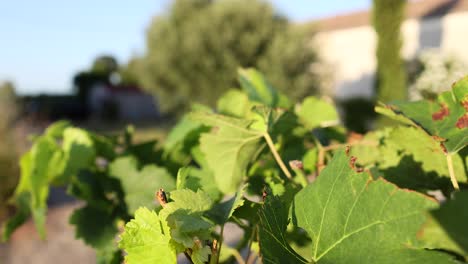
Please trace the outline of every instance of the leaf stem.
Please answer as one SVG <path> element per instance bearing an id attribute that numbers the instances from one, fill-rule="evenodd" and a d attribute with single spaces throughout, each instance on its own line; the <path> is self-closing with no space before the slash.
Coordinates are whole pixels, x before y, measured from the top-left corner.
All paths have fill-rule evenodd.
<path id="1" fill-rule="evenodd" d="M 186 251 L 184 251 L 184 254 L 185 256 L 191 264 L 193 264 L 194 263 L 191 258 L 190 254 Z"/>
<path id="2" fill-rule="evenodd" d="M 459 186 L 457 180 L 455 176 L 453 165 L 452 156 L 450 153 L 447 153 L 446 156 L 447 163 L 450 177 L 452 184 L 455 189 L 455 190 L 459 190 Z"/>
<path id="3" fill-rule="evenodd" d="M 239 252 L 240 251 L 238 251 L 234 249 L 233 248 L 232 254 L 236 260 L 239 264 L 245 264 L 245 262 Z"/>
<path id="4" fill-rule="evenodd" d="M 223 241 L 224 225 L 222 225 L 221 228 L 220 233 L 220 237 L 218 245 L 218 250 L 217 259 L 216 263 L 219 263 L 219 259 L 221 254 L 221 252 Z"/>
<path id="5" fill-rule="evenodd" d="M 291 174 L 284 163 L 279 155 L 269 134 L 268 133 L 264 133 L 263 135 L 276 161 L 283 172 L 289 179 L 292 179 L 292 175 Z"/>
<path id="6" fill-rule="evenodd" d="M 256 234 L 257 226 L 256 224 L 252 230 L 252 233 L 250 237 L 248 246 L 247 250 L 248 249 L 246 258 L 246 262 L 248 262 L 249 259 L 251 254 L 251 249 L 255 234 Z"/>
<path id="7" fill-rule="evenodd" d="M 322 149 L 326 152 L 332 150 L 334 150 L 347 147 L 348 146 L 360 145 L 365 146 L 373 146 L 377 147 L 378 145 L 376 142 L 372 141 L 358 141 L 354 142 L 350 142 L 341 144 L 334 144 L 322 147 Z"/>

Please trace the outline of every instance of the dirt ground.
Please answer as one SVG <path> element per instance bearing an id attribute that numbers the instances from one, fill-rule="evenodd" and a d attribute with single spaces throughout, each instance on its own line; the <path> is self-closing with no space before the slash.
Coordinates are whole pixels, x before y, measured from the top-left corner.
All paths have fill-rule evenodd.
<path id="1" fill-rule="evenodd" d="M 26 264 L 30 263 L 39 264 L 65 263 L 70 264 L 78 264 L 95 263 L 95 255 L 94 251 L 80 240 L 74 239 L 74 229 L 68 222 L 68 218 L 76 207 L 81 206 L 77 203 L 73 203 L 51 208 L 48 213 L 46 225 L 47 229 L 47 241 L 42 241 L 35 230 L 33 222 L 30 220 L 24 225 L 19 228 L 13 235 L 10 241 L 6 244 L 0 244 L 0 264 Z"/>

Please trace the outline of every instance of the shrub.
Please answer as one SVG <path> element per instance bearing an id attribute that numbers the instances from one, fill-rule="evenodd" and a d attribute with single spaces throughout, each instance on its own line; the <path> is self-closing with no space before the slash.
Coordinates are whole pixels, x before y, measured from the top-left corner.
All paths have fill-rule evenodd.
<path id="1" fill-rule="evenodd" d="M 459 81 L 452 89 L 439 95 L 437 100 L 412 102 L 400 101 L 378 108 L 378 112 L 400 121 L 402 125 L 373 131 L 366 134 L 349 136 L 340 124 L 333 103 L 310 96 L 294 106 L 286 96 L 274 89 L 256 70 L 240 70 L 239 80 L 242 88 L 229 90 L 218 100 L 216 109 L 196 104 L 170 132 L 165 142 L 158 144 L 154 141 L 138 144 L 132 143 L 132 128 L 117 138 L 100 136 L 62 122 L 49 127 L 42 136 L 36 138 L 33 147 L 21 159 L 22 178 L 14 196 L 18 206 L 18 214 L 4 225 L 4 239 L 31 214 L 41 235 L 45 235 L 44 222 L 49 184 L 67 185 L 70 194 L 84 201 L 84 206 L 73 213 L 69 221 L 76 227 L 76 236 L 98 250 L 99 262 L 118 263 L 125 250 L 125 263 L 175 263 L 179 253 L 194 263 L 252 262 L 258 258 L 265 263 L 426 263 L 452 263 L 467 260 L 468 189 L 466 168 L 468 77 Z M 223 242 L 228 221 L 244 231 L 234 246 Z M 245 262 L 239 252 L 244 249 L 249 253 Z M 122 222 L 127 222 L 121 232 Z"/>

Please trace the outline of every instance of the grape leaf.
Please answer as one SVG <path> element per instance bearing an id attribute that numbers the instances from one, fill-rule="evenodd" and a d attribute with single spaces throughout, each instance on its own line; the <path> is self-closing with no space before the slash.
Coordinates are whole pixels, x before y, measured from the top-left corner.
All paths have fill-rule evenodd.
<path id="1" fill-rule="evenodd" d="M 339 123 L 339 118 L 338 114 L 334 105 L 321 99 L 312 96 L 308 96 L 310 97 L 305 98 L 303 102 L 300 106 L 295 109 L 295 111 L 298 116 L 300 121 L 309 129 L 314 129 L 320 127 L 326 127 L 336 125 Z"/>
<path id="2" fill-rule="evenodd" d="M 430 211 L 431 217 L 419 234 L 427 247 L 432 248 L 436 248 L 454 251 L 468 259 L 468 230 L 467 226 L 468 220 L 468 191 L 455 192 L 453 199 L 442 204 L 441 207 Z"/>
<path id="3" fill-rule="evenodd" d="M 237 190 L 245 175 L 245 171 L 248 165 L 261 150 L 263 133 L 249 129 L 252 121 L 213 114 L 203 113 L 193 113 L 191 117 L 213 127 L 211 133 L 203 133 L 200 139 L 200 146 L 201 150 L 205 155 L 207 163 L 213 172 L 215 180 L 220 190 L 224 193 L 233 193 Z"/>
<path id="4" fill-rule="evenodd" d="M 191 258 L 194 264 L 203 264 L 207 263 L 209 259 L 209 255 L 211 254 L 211 250 L 210 247 L 206 246 L 199 247 L 197 246 L 195 247 L 194 247 L 192 251 Z"/>
<path id="5" fill-rule="evenodd" d="M 162 214 L 168 215 L 174 212 L 179 209 L 187 210 L 190 213 L 202 213 L 210 209 L 213 204 L 213 202 L 209 196 L 204 192 L 200 190 L 196 192 L 188 189 L 184 189 L 180 190 L 175 190 L 170 193 L 170 198 L 172 201 L 166 204 L 161 213 Z"/>
<path id="6" fill-rule="evenodd" d="M 81 129 L 69 127 L 64 130 L 63 137 L 62 152 L 57 152 L 52 159 L 50 168 L 52 175 L 50 181 L 65 183 L 68 183 L 70 177 L 77 174 L 80 169 L 95 165 L 94 164 L 95 156 L 96 155 L 92 139 L 87 132 Z"/>
<path id="7" fill-rule="evenodd" d="M 263 263 L 283 263 L 287 264 L 291 263 L 309 263 L 291 248 L 285 237 L 285 234 L 289 221 L 288 213 L 289 209 L 289 203 L 286 205 L 280 200 L 278 196 L 272 196 L 268 195 L 264 204 L 258 214 L 260 220 L 258 233 L 259 237 L 260 251 Z"/>
<path id="8" fill-rule="evenodd" d="M 168 191 L 175 189 L 175 179 L 167 172 L 165 168 L 158 167 L 154 165 L 148 165 L 139 170 L 138 169 L 138 162 L 134 157 L 119 157 L 109 165 L 109 174 L 110 176 L 120 180 L 122 188 L 125 193 L 125 200 L 129 213 L 133 214 L 139 207 L 144 206 L 151 208 L 155 207 L 154 200 L 154 193 L 161 188 Z"/>
<path id="9" fill-rule="evenodd" d="M 312 260 L 319 263 L 447 263 L 451 261 L 450 256 L 437 252 L 428 251 L 416 247 L 416 234 L 425 220 L 424 212 L 437 206 L 436 202 L 420 194 L 403 190 L 381 179 L 373 181 L 367 173 L 359 173 L 352 169 L 349 160 L 344 151 L 339 151 L 313 184 L 308 185 L 295 196 L 293 207 L 293 213 L 298 226 L 306 230 L 312 239 Z"/>
<path id="10" fill-rule="evenodd" d="M 248 113 L 252 107 L 252 103 L 249 100 L 247 95 L 241 91 L 232 89 L 226 92 L 217 102 L 217 109 L 220 114 L 241 118 L 246 117 Z"/>
<path id="11" fill-rule="evenodd" d="M 270 107 L 279 107 L 288 108 L 291 104 L 288 98 L 282 94 L 281 94 L 268 83 L 261 73 L 252 68 L 248 69 L 238 69 L 238 78 L 242 88 L 247 94 L 250 100 L 258 102 Z"/>
<path id="12" fill-rule="evenodd" d="M 403 116 L 412 121 L 413 124 L 423 129 L 429 134 L 437 139 L 449 153 L 455 153 L 468 144 L 468 76 L 453 84 L 452 90 L 440 93 L 436 101 L 423 100 L 412 102 L 404 102 L 400 101 L 394 102 L 386 106 L 396 114 Z"/>
<path id="13" fill-rule="evenodd" d="M 200 123 L 190 119 L 186 116 L 184 116 L 169 133 L 163 147 L 166 155 L 174 150 L 178 147 L 183 146 L 184 141 L 186 140 L 188 135 L 193 131 L 198 129 L 202 126 Z"/>
<path id="14" fill-rule="evenodd" d="M 245 188 L 242 188 L 241 190 L 236 193 L 236 195 L 229 199 L 223 202 L 215 204 L 211 210 L 207 212 L 207 217 L 208 217 L 216 223 L 216 224 L 223 225 L 230 219 L 235 210 L 243 205 L 244 203 L 243 195 L 245 191 Z"/>
<path id="15" fill-rule="evenodd" d="M 123 200 L 123 195 L 121 189 L 121 185 L 119 180 L 108 176 L 106 173 L 87 170 L 81 170 L 76 177 L 74 177 L 67 189 L 67 193 L 79 199 L 87 202 L 87 204 L 104 211 L 111 211 L 118 205 L 122 207 L 122 210 L 126 209 Z"/>
<path id="16" fill-rule="evenodd" d="M 71 125 L 70 121 L 62 120 L 60 121 L 55 122 L 48 127 L 47 128 L 44 133 L 45 136 L 55 138 L 57 139 L 62 137 L 65 130 L 66 129 L 72 126 Z"/>
<path id="17" fill-rule="evenodd" d="M 118 231 L 115 224 L 116 219 L 108 212 L 102 209 L 96 208 L 91 205 L 84 206 L 85 207 L 75 210 L 71 216 L 70 215 L 69 223 L 76 226 L 75 234 L 76 238 L 82 238 L 85 242 L 87 244 L 97 249 L 103 249 L 108 247 L 110 241 L 113 241 L 116 236 Z"/>
<path id="18" fill-rule="evenodd" d="M 17 211 L 14 216 L 9 219 L 2 224 L 2 237 L 1 242 L 5 242 L 9 240 L 12 233 L 20 226 L 27 221 L 31 213 L 29 204 L 30 202 L 30 193 L 22 193 L 15 197 L 15 202 L 17 209 Z"/>
<path id="19" fill-rule="evenodd" d="M 125 263 L 131 264 L 148 263 L 152 263 L 171 264 L 176 263 L 176 249 L 169 244 L 171 239 L 167 225 L 165 223 L 156 213 L 145 208 L 139 208 L 135 213 L 135 218 L 126 224 L 119 245 L 127 254 L 125 257 Z"/>
<path id="20" fill-rule="evenodd" d="M 183 167 L 184 168 L 179 169 L 177 179 L 177 189 L 189 189 L 193 191 L 202 190 L 214 201 L 221 198 L 221 194 L 217 187 L 216 183 L 214 179 L 213 173 L 204 168 L 200 169 L 193 166 Z"/>
<path id="21" fill-rule="evenodd" d="M 200 190 L 196 192 L 186 189 L 171 191 L 170 198 L 172 201 L 166 204 L 159 214 L 161 218 L 166 219 L 168 225 L 171 231 L 171 236 L 176 242 L 181 244 L 186 248 L 191 248 L 195 247 L 195 238 L 202 240 L 210 238 L 210 229 L 214 226 L 203 217 L 204 212 L 208 210 L 212 207 L 213 202 L 207 194 Z"/>
<path id="22" fill-rule="evenodd" d="M 49 180 L 51 173 L 49 169 L 51 165 L 49 163 L 56 152 L 59 151 L 59 147 L 52 138 L 42 136 L 37 139 L 30 151 L 23 155 L 20 162 L 21 172 L 20 181 L 15 192 L 15 197 L 18 197 L 24 193 L 28 193 L 28 202 L 34 221 L 37 230 L 41 238 L 45 238 L 45 222 L 47 207 L 46 203 L 49 192 Z M 22 214 L 27 210 L 21 209 Z M 18 217 L 15 221 L 19 221 Z"/>
<path id="23" fill-rule="evenodd" d="M 400 126 L 372 132 L 365 135 L 360 144 L 358 144 L 351 149 L 351 154 L 357 157 L 358 164 L 366 166 L 376 166 L 386 179 L 396 184 L 401 187 L 422 191 L 440 189 L 452 190 L 449 178 L 449 174 L 446 162 L 446 157 L 438 143 L 425 133 L 419 129 L 413 127 Z M 453 162 L 455 174 L 457 178 L 460 182 L 466 182 L 467 179 L 463 163 L 459 155 L 453 155 Z"/>

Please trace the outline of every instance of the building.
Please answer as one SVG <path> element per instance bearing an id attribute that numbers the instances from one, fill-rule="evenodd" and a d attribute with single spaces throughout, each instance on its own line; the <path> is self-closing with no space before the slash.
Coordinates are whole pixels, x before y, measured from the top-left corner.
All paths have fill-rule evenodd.
<path id="1" fill-rule="evenodd" d="M 97 118 L 101 118 L 115 120 L 120 120 L 129 122 L 155 120 L 159 117 L 159 112 L 154 98 L 150 95 L 144 92 L 138 87 L 134 85 L 122 85 L 116 86 L 108 84 L 96 83 L 92 88 L 87 99 L 87 105 L 91 115 Z"/>
<path id="2" fill-rule="evenodd" d="M 331 72 L 333 81 L 332 90 L 326 92 L 332 94 L 338 99 L 345 99 L 359 97 L 371 98 L 373 94 L 373 86 L 376 67 L 376 34 L 371 23 L 372 15 L 370 10 L 326 18 L 312 23 L 318 30 L 315 40 L 323 60 L 333 71 Z M 455 55 L 464 61 L 468 62 L 468 9 L 468 0 L 420 0 L 407 3 L 406 18 L 402 26 L 402 36 L 403 40 L 402 55 L 404 59 L 409 60 L 415 58 L 421 51 L 431 48 L 438 48 L 443 53 Z"/>

